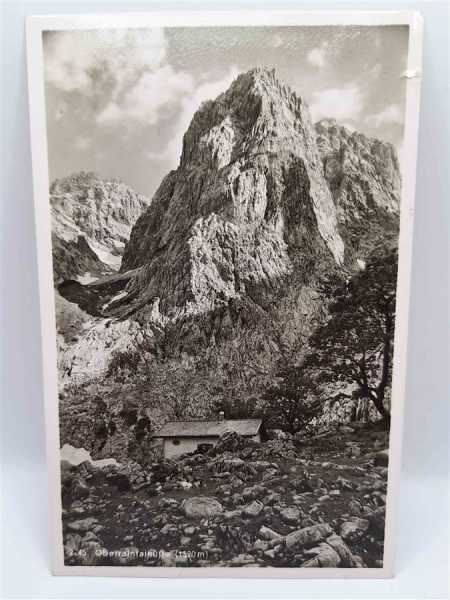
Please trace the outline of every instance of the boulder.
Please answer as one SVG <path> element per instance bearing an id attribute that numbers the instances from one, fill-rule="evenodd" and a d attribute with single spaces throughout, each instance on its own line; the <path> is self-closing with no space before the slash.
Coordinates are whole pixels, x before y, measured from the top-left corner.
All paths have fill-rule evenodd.
<path id="1" fill-rule="evenodd" d="M 159 500 L 158 505 L 159 508 L 164 510 L 165 509 L 176 508 L 178 505 L 178 501 L 174 498 L 170 498 L 164 497 Z"/>
<path id="2" fill-rule="evenodd" d="M 250 500 L 255 499 L 262 496 L 266 494 L 266 488 L 260 485 L 256 485 L 254 486 L 245 488 L 242 492 L 242 496 L 244 500 Z"/>
<path id="3" fill-rule="evenodd" d="M 357 568 L 363 567 L 365 566 L 361 558 L 353 554 L 352 553 L 341 537 L 333 533 L 326 541 L 328 545 L 332 547 L 335 552 L 339 555 L 341 563 L 340 567 Z"/>
<path id="4" fill-rule="evenodd" d="M 242 566 L 246 566 L 251 565 L 252 567 L 255 566 L 260 566 L 258 565 L 253 564 L 255 560 L 253 556 L 249 554 L 239 554 L 231 559 L 230 563 L 229 561 L 230 566 L 236 566 L 234 567 Z"/>
<path id="5" fill-rule="evenodd" d="M 98 541 L 98 539 L 94 532 L 90 531 L 88 531 L 83 537 L 82 542 Z"/>
<path id="6" fill-rule="evenodd" d="M 375 466 L 387 467 L 388 466 L 389 458 L 389 449 L 385 449 L 380 451 L 375 455 L 374 462 Z"/>
<path id="7" fill-rule="evenodd" d="M 365 519 L 355 517 L 352 519 L 344 522 L 341 527 L 340 532 L 342 538 L 347 541 L 354 541 L 362 537 L 364 533 L 368 530 L 369 525 L 369 521 Z"/>
<path id="8" fill-rule="evenodd" d="M 363 510 L 362 506 L 360 502 L 354 499 L 350 500 L 350 501 L 347 506 L 347 510 L 350 515 L 358 515 L 362 514 Z"/>
<path id="9" fill-rule="evenodd" d="M 243 459 L 236 457 L 229 459 L 224 459 L 223 462 L 224 467 L 228 470 L 232 470 L 239 469 L 245 465 L 245 461 Z"/>
<path id="10" fill-rule="evenodd" d="M 279 540 L 281 541 L 283 537 L 282 535 L 266 526 L 262 526 L 259 531 L 258 533 L 261 538 L 265 540 Z"/>
<path id="11" fill-rule="evenodd" d="M 280 503 L 281 499 L 281 495 L 278 493 L 270 493 L 269 495 L 265 496 L 265 504 L 268 505 L 275 505 Z"/>
<path id="12" fill-rule="evenodd" d="M 212 455 L 216 456 L 225 452 L 235 452 L 245 447 L 247 443 L 245 438 L 240 435 L 234 431 L 226 431 L 218 438 L 216 445 L 209 451 Z"/>
<path id="13" fill-rule="evenodd" d="M 361 456 L 361 449 L 360 445 L 354 442 L 348 442 L 347 445 L 347 455 L 351 457 L 357 457 Z"/>
<path id="14" fill-rule="evenodd" d="M 183 500 L 181 508 L 187 518 L 198 518 L 213 517 L 222 513 L 224 509 L 221 503 L 216 499 L 208 497 L 194 497 Z"/>
<path id="15" fill-rule="evenodd" d="M 98 520 L 93 517 L 87 517 L 89 518 L 81 519 L 70 523 L 66 526 L 70 531 L 79 532 L 84 532 L 93 531 L 98 524 Z"/>
<path id="16" fill-rule="evenodd" d="M 243 503 L 244 501 L 244 500 L 241 494 L 237 493 L 235 493 L 230 497 L 230 501 L 234 506 L 239 505 Z"/>
<path id="17" fill-rule="evenodd" d="M 255 552 L 264 552 L 268 550 L 269 546 L 268 542 L 260 539 L 257 539 L 254 543 L 252 547 L 252 551 Z"/>
<path id="18" fill-rule="evenodd" d="M 254 500 L 254 501 L 247 505 L 243 508 L 242 513 L 245 516 L 251 517 L 255 517 L 259 515 L 263 509 L 263 505 L 260 501 L 256 500 Z"/>
<path id="19" fill-rule="evenodd" d="M 100 543 L 94 540 L 90 540 L 83 543 L 80 550 L 82 554 L 83 560 L 83 565 L 90 566 L 98 565 L 101 561 L 104 550 Z"/>
<path id="20" fill-rule="evenodd" d="M 385 507 L 381 506 L 376 509 L 371 513 L 367 515 L 371 532 L 373 532 L 377 536 L 384 536 L 385 524 Z"/>
<path id="21" fill-rule="evenodd" d="M 62 461 L 61 466 L 61 491 L 64 504 L 70 504 L 75 500 L 80 500 L 89 496 L 90 490 L 84 478 L 77 472 L 76 468 L 71 467 L 67 461 Z"/>
<path id="22" fill-rule="evenodd" d="M 342 491 L 352 491 L 354 488 L 354 484 L 350 481 L 342 477 L 337 477 L 337 482 L 339 486 Z"/>
<path id="23" fill-rule="evenodd" d="M 69 494 L 72 500 L 78 500 L 86 498 L 89 496 L 90 491 L 88 486 L 84 480 L 76 476 L 72 481 L 71 488 Z"/>
<path id="24" fill-rule="evenodd" d="M 70 533 L 65 536 L 64 542 L 64 548 L 65 552 L 69 557 L 73 555 L 80 547 L 82 540 L 81 536 L 78 534 L 72 534 Z"/>
<path id="25" fill-rule="evenodd" d="M 332 547 L 325 543 L 321 543 L 317 550 L 318 550 L 318 554 L 311 559 L 301 564 L 301 568 L 335 568 L 340 566 L 341 560 L 339 555 Z"/>
<path id="26" fill-rule="evenodd" d="M 349 426 L 344 425 L 342 426 L 341 426 L 339 430 L 341 433 L 348 434 L 353 434 L 355 433 L 355 429 L 354 428 Z"/>
<path id="27" fill-rule="evenodd" d="M 325 523 L 306 527 L 288 534 L 285 538 L 285 542 L 288 549 L 297 546 L 304 546 L 314 544 L 325 540 L 329 536 L 333 534 L 333 531 L 329 524 Z"/>
<path id="28" fill-rule="evenodd" d="M 106 481 L 111 485 L 115 487 L 120 491 L 130 491 L 131 487 L 130 479 L 127 473 L 118 471 L 116 468 L 109 469 L 105 474 Z"/>
<path id="29" fill-rule="evenodd" d="M 282 510 L 281 509 L 280 515 L 282 519 L 286 522 L 290 524 L 299 524 L 299 522 L 301 518 L 301 513 L 299 509 L 295 507 L 289 507 Z"/>
<path id="30" fill-rule="evenodd" d="M 324 486 L 324 481 L 320 478 L 315 476 L 311 476 L 305 472 L 297 479 L 293 479 L 291 483 L 291 487 L 299 493 L 311 492 Z"/>
<path id="31" fill-rule="evenodd" d="M 250 464 L 258 471 L 265 471 L 270 468 L 272 468 L 276 470 L 278 469 L 277 465 L 268 461 L 262 460 L 257 460 Z"/>
<path id="32" fill-rule="evenodd" d="M 137 462 L 133 461 L 121 467 L 120 472 L 121 473 L 127 476 L 130 483 L 131 488 L 135 489 L 134 488 L 138 486 L 147 481 L 148 478 L 147 473 L 143 467 Z"/>
<path id="33" fill-rule="evenodd" d="M 166 523 L 160 530 L 160 534 L 165 535 L 174 535 L 178 534 L 178 529 L 176 525 L 168 523 Z M 125 537 L 125 541 L 130 541 L 128 540 L 127 540 Z"/>
<path id="34" fill-rule="evenodd" d="M 187 536 L 191 536 L 195 533 L 197 529 L 193 526 L 188 526 L 184 528 L 183 533 Z"/>

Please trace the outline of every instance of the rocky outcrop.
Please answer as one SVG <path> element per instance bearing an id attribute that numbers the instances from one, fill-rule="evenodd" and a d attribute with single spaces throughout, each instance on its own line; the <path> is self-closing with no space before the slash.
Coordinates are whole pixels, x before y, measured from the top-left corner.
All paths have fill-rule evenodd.
<path id="1" fill-rule="evenodd" d="M 223 508 L 221 504 L 217 499 L 208 497 L 192 497 L 183 501 L 181 508 L 185 515 L 186 516 L 193 519 L 215 516 L 223 512 Z"/>
<path id="2" fill-rule="evenodd" d="M 78 336 L 67 348 L 60 357 L 59 368 L 61 383 L 89 381 L 106 373 L 113 356 L 118 353 L 125 356 L 132 350 L 133 354 L 140 346 L 145 337 L 147 342 L 154 337 L 150 327 L 144 329 L 135 321 L 126 320 L 118 321 L 112 321 L 107 318 L 89 322 L 82 335 Z"/>
<path id="3" fill-rule="evenodd" d="M 52 217 L 52 233 L 54 272 L 56 283 L 69 279 L 79 279 L 83 282 L 94 279 L 102 274 L 116 270 L 120 267 L 122 253 L 132 227 L 140 214 L 148 205 L 148 200 L 118 180 L 101 180 L 92 173 L 81 172 L 53 182 L 50 189 L 50 201 Z"/>
<path id="4" fill-rule="evenodd" d="M 172 318 L 211 311 L 235 298 L 248 297 L 260 303 L 262 297 L 270 295 L 289 278 L 308 280 L 324 264 L 341 265 L 344 254 L 344 245 L 338 230 L 335 206 L 324 176 L 307 105 L 289 89 L 277 80 L 273 71 L 255 69 L 238 77 L 228 90 L 215 100 L 204 103 L 195 115 L 185 135 L 180 166 L 165 178 L 148 209 L 138 220 L 125 247 L 122 270 L 141 268 L 130 286 L 135 295 L 136 310 L 144 298 L 161 297 L 161 310 Z"/>
<path id="5" fill-rule="evenodd" d="M 322 568 L 375 568 L 382 567 L 385 518 L 387 471 L 386 467 L 373 465 L 371 457 L 379 442 L 384 446 L 388 432 L 372 430 L 375 439 L 364 432 L 355 432 L 352 437 L 361 444 L 364 453 L 356 459 L 348 456 L 344 438 L 339 431 L 329 435 L 327 449 L 323 436 L 311 440 L 311 448 L 292 453 L 287 441 L 277 441 L 279 453 L 274 457 L 272 442 L 257 444 L 249 440 L 238 448 L 216 456 L 212 453 L 191 453 L 170 461 L 159 458 L 140 465 L 130 460 L 120 465 L 91 460 L 88 452 L 72 447 L 63 454 L 73 462 L 62 461 L 63 497 L 63 532 L 66 564 L 77 565 L 95 564 L 100 565 L 114 564 L 119 554 L 128 565 L 167 566 L 163 561 L 170 558 L 172 566 L 238 566 Z M 94 542 L 97 548 L 107 547 L 112 553 L 94 552 L 94 563 L 89 549 Z M 298 477 L 309 482 L 307 493 L 298 490 Z M 154 548 L 165 552 L 150 555 L 142 551 Z M 346 473 L 346 486 L 342 485 L 341 471 Z M 184 558 L 183 549 L 192 551 Z"/>
<path id="6" fill-rule="evenodd" d="M 345 243 L 345 254 L 348 262 L 357 261 L 362 266 L 367 256 L 380 239 L 387 243 L 398 235 L 401 180 L 399 164 L 395 149 L 392 145 L 350 130 L 340 125 L 334 120 L 326 119 L 315 124 L 317 147 L 323 163 L 323 171 L 333 197 L 336 208 L 339 231 Z"/>
<path id="7" fill-rule="evenodd" d="M 69 280 L 79 280 L 83 282 L 87 282 L 111 271 L 110 266 L 102 262 L 96 253 L 91 247 L 84 236 L 80 235 L 74 239 L 68 240 L 59 237 L 55 234 L 52 234 L 52 243 L 53 265 L 54 280 L 56 284 Z"/>

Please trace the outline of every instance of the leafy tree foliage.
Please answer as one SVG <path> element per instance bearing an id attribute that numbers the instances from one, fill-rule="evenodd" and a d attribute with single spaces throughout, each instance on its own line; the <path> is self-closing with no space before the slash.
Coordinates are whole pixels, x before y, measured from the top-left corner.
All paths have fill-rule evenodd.
<path id="1" fill-rule="evenodd" d="M 391 384 L 397 271 L 397 251 L 393 249 L 374 251 L 368 261 L 366 267 L 355 275 L 349 281 L 334 287 L 329 320 L 317 329 L 310 339 L 311 352 L 303 365 L 318 372 L 317 381 L 324 385 L 339 383 L 357 384 L 357 396 L 372 401 L 388 427 L 390 420 L 390 414 L 385 405 L 386 394 Z"/>
<path id="2" fill-rule="evenodd" d="M 304 429 L 320 411 L 320 403 L 315 384 L 309 373 L 305 369 L 298 367 L 292 367 L 279 374 L 279 383 L 269 388 L 264 395 L 263 417 L 267 426 L 273 428 L 278 428 L 294 434 Z"/>
<path id="3" fill-rule="evenodd" d="M 258 406 L 258 401 L 256 397 L 244 398 L 241 396 L 235 396 L 231 395 L 228 397 L 222 398 L 215 403 L 212 416 L 213 417 L 223 410 L 225 419 L 238 419 L 257 418 L 262 416 L 260 408 Z"/>

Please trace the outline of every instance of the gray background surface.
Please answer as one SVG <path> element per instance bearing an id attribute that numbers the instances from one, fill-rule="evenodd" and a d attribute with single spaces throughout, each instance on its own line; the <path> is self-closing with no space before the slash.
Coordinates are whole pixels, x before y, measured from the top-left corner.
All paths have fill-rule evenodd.
<path id="1" fill-rule="evenodd" d="M 424 60 L 417 179 L 406 406 L 398 535 L 397 575 L 394 579 L 382 581 L 284 581 L 143 580 L 92 578 L 54 578 L 49 573 L 48 513 L 47 506 L 38 291 L 27 101 L 24 20 L 30 14 L 142 11 L 152 8 L 236 8 L 261 7 L 263 3 L 251 2 L 168 3 L 130 2 L 116 0 L 84 2 L 68 1 L 48 2 L 38 1 L 2 2 L 2 109 L 1 282 L 1 384 L 3 473 L 2 480 L 2 597 L 7 598 L 242 598 L 423 598 L 448 598 L 448 423 L 448 231 L 449 169 L 448 92 L 449 66 L 448 47 L 449 7 L 446 1 L 400 2 L 264 2 L 264 8 L 337 9 L 418 9 L 425 18 Z"/>

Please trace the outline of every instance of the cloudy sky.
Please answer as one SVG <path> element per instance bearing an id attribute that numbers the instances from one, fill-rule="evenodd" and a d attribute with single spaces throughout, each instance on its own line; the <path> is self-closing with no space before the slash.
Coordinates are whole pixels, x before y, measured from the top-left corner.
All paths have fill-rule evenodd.
<path id="1" fill-rule="evenodd" d="M 367 134 L 393 143 L 400 151 L 403 132 L 405 81 L 400 75 L 406 69 L 408 28 L 400 26 L 378 27 L 233 27 L 100 30 L 44 33 L 44 49 L 50 180 L 81 170 L 94 171 L 102 178 L 118 177 L 141 193 L 151 196 L 167 172 L 178 165 L 183 135 L 195 111 L 204 100 L 213 98 L 226 89 L 238 74 L 256 66 L 275 68 L 278 76 L 309 103 L 313 120 L 331 116 L 348 126 Z"/>

